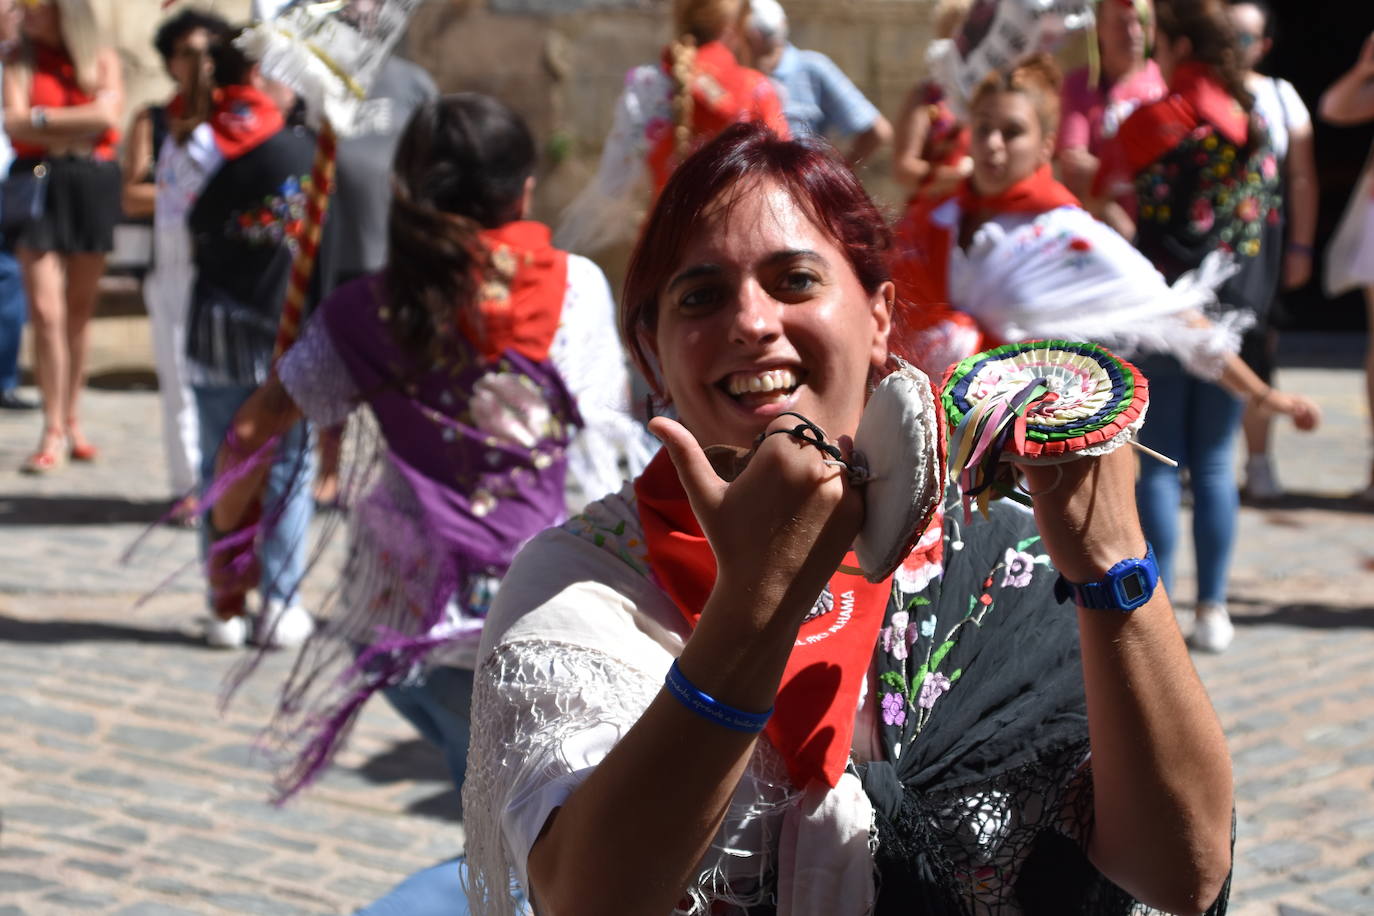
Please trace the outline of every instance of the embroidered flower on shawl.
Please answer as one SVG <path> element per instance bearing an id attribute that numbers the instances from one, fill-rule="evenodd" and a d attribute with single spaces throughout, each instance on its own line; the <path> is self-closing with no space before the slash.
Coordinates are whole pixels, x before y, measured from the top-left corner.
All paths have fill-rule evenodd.
<path id="1" fill-rule="evenodd" d="M 500 440 L 525 448 L 531 448 L 547 435 L 554 417 L 539 387 L 529 377 L 515 373 L 493 373 L 482 378 L 476 382 L 470 406 L 475 425 L 484 432 Z"/>
<path id="2" fill-rule="evenodd" d="M 934 634 L 937 620 L 936 615 L 932 614 L 920 623 L 920 627 L 919 631 L 921 636 L 925 638 L 932 638 Z"/>
<path id="3" fill-rule="evenodd" d="M 921 686 L 917 705 L 928 710 L 934 707 L 936 701 L 950 689 L 951 681 L 946 675 L 938 672 L 932 672 L 927 674 Z"/>
<path id="4" fill-rule="evenodd" d="M 908 655 L 907 631 L 909 624 L 909 614 L 905 611 L 899 611 L 892 614 L 890 626 L 882 628 L 880 632 L 880 638 L 884 651 L 889 653 L 898 661 L 906 659 Z"/>
<path id="5" fill-rule="evenodd" d="M 1000 587 L 1024 588 L 1030 584 L 1036 559 L 1032 554 L 1009 547 L 1006 550 L 1004 558 L 1004 571 Z"/>
<path id="6" fill-rule="evenodd" d="M 886 725 L 893 726 L 900 726 L 905 724 L 906 718 L 906 706 L 904 698 L 900 694 L 893 692 L 886 692 L 882 699 L 883 720 Z"/>
<path id="7" fill-rule="evenodd" d="M 1274 180 L 1277 176 L 1278 172 L 1276 160 L 1275 156 L 1271 154 L 1264 158 L 1261 164 L 1261 174 L 1265 180 Z"/>
<path id="8" fill-rule="evenodd" d="M 1211 203 L 1206 198 L 1199 198 L 1194 201 L 1190 216 L 1193 230 L 1199 233 L 1205 233 L 1211 230 L 1215 221 L 1214 210 Z"/>
<path id="9" fill-rule="evenodd" d="M 1260 207 L 1259 200 L 1255 197 L 1251 196 L 1247 196 L 1238 203 L 1236 209 L 1236 216 L 1242 220 L 1253 221 L 1259 217 Z"/>

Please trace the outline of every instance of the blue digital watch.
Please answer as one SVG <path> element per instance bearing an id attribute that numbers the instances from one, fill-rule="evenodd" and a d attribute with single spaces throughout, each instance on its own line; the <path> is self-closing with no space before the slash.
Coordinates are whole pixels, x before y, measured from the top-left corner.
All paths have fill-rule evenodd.
<path id="1" fill-rule="evenodd" d="M 1061 574 L 1055 584 L 1055 596 L 1062 603 L 1072 598 L 1076 606 L 1097 610 L 1132 611 L 1148 602 L 1153 595 L 1159 581 L 1159 572 L 1152 546 L 1148 542 L 1145 558 L 1127 558 L 1113 565 L 1099 581 L 1085 583 L 1071 583 Z"/>

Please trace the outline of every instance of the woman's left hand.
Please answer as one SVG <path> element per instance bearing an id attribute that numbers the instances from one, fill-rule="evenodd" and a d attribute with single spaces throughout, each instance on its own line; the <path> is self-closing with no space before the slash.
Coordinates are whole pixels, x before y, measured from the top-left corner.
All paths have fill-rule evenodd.
<path id="1" fill-rule="evenodd" d="M 1263 400 L 1262 409 L 1289 416 L 1298 429 L 1305 432 L 1315 430 L 1319 425 L 1321 418 L 1321 410 L 1315 401 L 1307 396 L 1275 391 Z"/>
<path id="2" fill-rule="evenodd" d="M 1072 582 L 1095 581 L 1122 559 L 1145 556 L 1146 548 L 1138 517 L 1134 487 L 1136 463 L 1132 448 L 1122 448 L 1101 457 L 1084 457 L 1057 465 L 1021 464 L 1030 492 L 1038 529 L 1054 566 Z"/>

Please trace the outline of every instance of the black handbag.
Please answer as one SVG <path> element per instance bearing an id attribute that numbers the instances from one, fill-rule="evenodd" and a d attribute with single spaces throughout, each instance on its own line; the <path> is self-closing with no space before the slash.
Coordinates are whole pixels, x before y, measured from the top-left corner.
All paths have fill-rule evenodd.
<path id="1" fill-rule="evenodd" d="M 40 161 L 29 171 L 12 172 L 0 185 L 0 232 L 9 235 L 20 231 L 29 224 L 42 216 L 45 208 L 48 179 L 48 166 Z"/>

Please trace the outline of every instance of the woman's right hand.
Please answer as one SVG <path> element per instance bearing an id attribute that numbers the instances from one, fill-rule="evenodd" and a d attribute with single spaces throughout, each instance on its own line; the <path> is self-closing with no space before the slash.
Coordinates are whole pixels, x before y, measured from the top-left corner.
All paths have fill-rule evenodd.
<path id="1" fill-rule="evenodd" d="M 760 629 L 780 613 L 794 612 L 794 624 L 799 625 L 827 580 L 833 575 L 857 535 L 865 514 L 861 494 L 847 482 L 844 470 L 825 464 L 825 454 L 789 435 L 767 436 L 754 452 L 746 469 L 729 483 L 719 477 L 693 435 L 680 423 L 661 417 L 650 422 L 650 430 L 663 441 L 718 563 L 717 586 L 750 593 Z M 768 426 L 768 432 L 796 427 L 796 417 L 780 417 Z M 839 447 L 848 456 L 850 443 L 842 436 Z"/>

